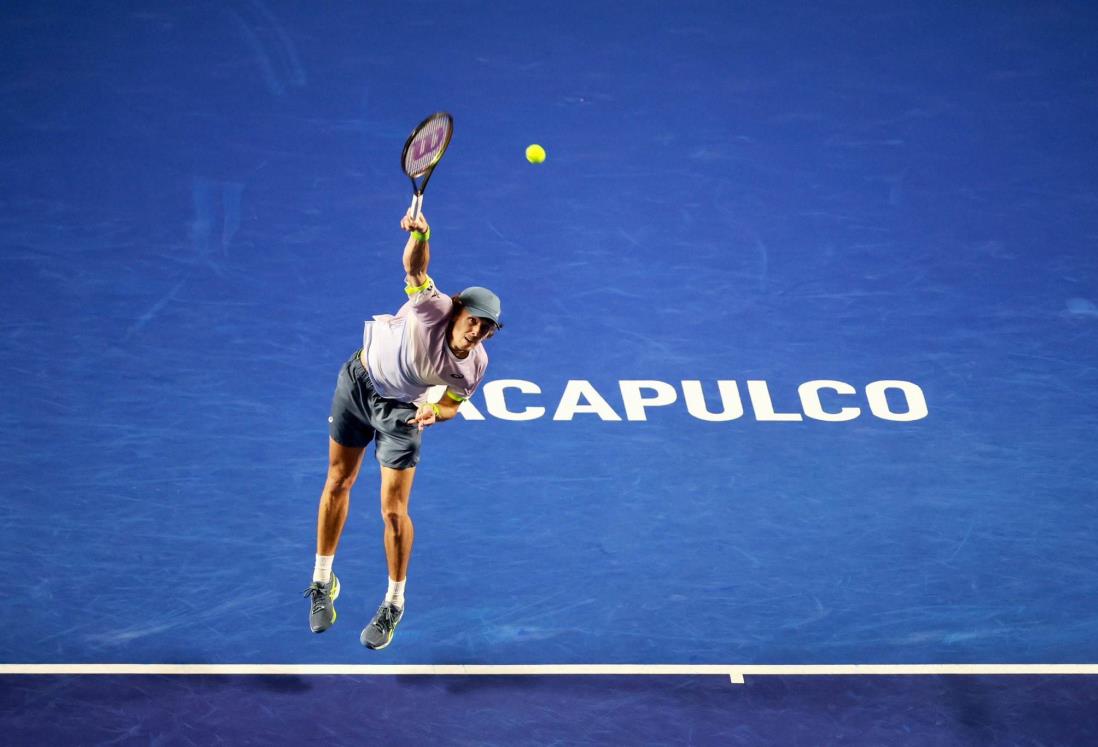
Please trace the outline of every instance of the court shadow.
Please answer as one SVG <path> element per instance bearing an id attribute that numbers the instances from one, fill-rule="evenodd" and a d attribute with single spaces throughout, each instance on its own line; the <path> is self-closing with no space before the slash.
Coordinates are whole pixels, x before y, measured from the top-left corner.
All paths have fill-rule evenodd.
<path id="1" fill-rule="evenodd" d="M 944 677 L 943 681 L 947 694 L 947 702 L 956 719 L 956 723 L 962 725 L 972 733 L 980 732 L 989 722 L 990 711 L 987 701 L 987 693 L 978 685 L 985 684 L 970 678 Z"/>
<path id="2" fill-rule="evenodd" d="M 254 675 L 236 677 L 232 678 L 252 682 L 253 689 L 284 694 L 303 694 L 313 690 L 313 684 L 306 678 L 295 675 Z"/>
<path id="3" fill-rule="evenodd" d="M 461 694 L 475 691 L 502 690 L 513 692 L 517 690 L 534 690 L 546 687 L 548 683 L 548 677 L 508 675 L 399 675 L 394 678 L 400 686 L 415 689 L 443 689 L 450 694 Z"/>

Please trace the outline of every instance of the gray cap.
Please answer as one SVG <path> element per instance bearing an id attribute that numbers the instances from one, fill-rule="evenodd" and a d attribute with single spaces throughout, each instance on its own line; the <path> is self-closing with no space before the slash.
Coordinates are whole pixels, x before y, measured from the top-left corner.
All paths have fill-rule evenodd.
<path id="1" fill-rule="evenodd" d="M 459 299 L 470 314 L 474 316 L 488 318 L 498 325 L 501 312 L 500 300 L 496 294 L 486 288 L 474 286 L 465 289 L 459 295 Z"/>

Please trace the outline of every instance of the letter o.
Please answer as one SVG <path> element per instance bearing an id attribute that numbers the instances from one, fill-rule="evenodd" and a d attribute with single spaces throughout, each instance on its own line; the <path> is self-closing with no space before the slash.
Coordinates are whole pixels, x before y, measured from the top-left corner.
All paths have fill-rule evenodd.
<path id="1" fill-rule="evenodd" d="M 866 386 L 866 397 L 872 413 L 877 417 L 886 420 L 904 422 L 919 420 L 928 417 L 928 409 L 924 394 L 920 387 L 911 382 L 896 380 L 883 380 L 872 382 Z M 902 392 L 907 403 L 907 412 L 895 413 L 890 408 L 885 393 L 888 389 L 895 389 Z"/>

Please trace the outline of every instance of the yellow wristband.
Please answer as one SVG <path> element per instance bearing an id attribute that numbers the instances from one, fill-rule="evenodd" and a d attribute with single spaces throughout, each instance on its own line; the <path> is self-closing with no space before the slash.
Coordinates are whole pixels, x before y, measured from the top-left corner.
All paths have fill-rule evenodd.
<path id="1" fill-rule="evenodd" d="M 418 241 L 425 241 L 429 240 L 431 235 L 430 228 L 426 232 L 412 231 L 410 235 Z"/>
<path id="2" fill-rule="evenodd" d="M 419 286 L 406 285 L 405 291 L 408 296 L 422 292 L 432 285 L 433 281 L 428 275 L 425 282 Z"/>

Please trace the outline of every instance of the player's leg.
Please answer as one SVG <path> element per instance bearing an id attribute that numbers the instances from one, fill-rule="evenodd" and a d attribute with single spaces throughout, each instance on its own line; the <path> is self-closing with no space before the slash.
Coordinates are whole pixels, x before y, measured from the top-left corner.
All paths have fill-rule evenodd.
<path id="1" fill-rule="evenodd" d="M 360 639 L 364 646 L 374 649 L 385 648 L 391 641 L 396 627 L 404 613 L 404 589 L 414 537 L 414 528 L 408 509 L 412 486 L 419 458 L 422 437 L 418 429 L 407 424 L 416 411 L 415 405 L 379 400 L 371 421 L 376 429 L 376 456 L 381 467 L 381 512 L 384 525 L 384 539 L 388 571 L 388 593 L 374 617 L 363 630 Z"/>
<path id="2" fill-rule="evenodd" d="M 396 469 L 382 466 L 381 471 L 381 512 L 384 525 L 384 540 L 390 581 L 402 583 L 406 580 L 411 552 L 414 539 L 414 526 L 409 513 L 409 502 L 416 468 Z M 403 588 L 395 595 L 391 589 L 386 601 L 403 608 Z"/>
<path id="3" fill-rule="evenodd" d="M 385 598 L 374 617 L 361 633 L 360 641 L 370 649 L 382 649 L 388 646 L 404 613 L 404 589 L 414 537 L 414 528 L 408 509 L 411 491 L 416 467 L 398 469 L 382 465 L 381 497 L 381 511 L 384 524 L 384 538 L 389 578 L 389 587 Z"/>
<path id="4" fill-rule="evenodd" d="M 339 580 L 332 571 L 335 552 L 349 511 L 350 493 L 360 471 L 366 446 L 375 435 L 361 406 L 360 384 L 354 367 L 358 364 L 357 353 L 341 368 L 332 404 L 329 422 L 329 466 L 318 509 L 316 557 L 312 584 L 305 594 L 311 598 L 310 611 L 310 629 L 316 633 L 323 632 L 335 622 L 336 614 L 334 602 L 340 591 Z"/>
<path id="5" fill-rule="evenodd" d="M 357 478 L 362 465 L 365 448 L 344 446 L 329 438 L 329 461 L 328 470 L 319 505 L 317 528 L 317 556 L 334 556 L 348 514 L 351 490 Z"/>
<path id="6" fill-rule="evenodd" d="M 335 622 L 337 615 L 334 602 L 339 597 L 340 587 L 338 578 L 332 570 L 335 552 L 349 511 L 350 493 L 361 467 L 365 448 L 344 446 L 329 438 L 329 467 L 318 510 L 316 559 L 313 575 L 313 583 L 304 593 L 311 598 L 310 613 L 310 629 L 315 633 L 325 632 Z"/>

